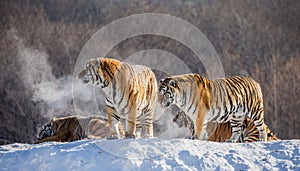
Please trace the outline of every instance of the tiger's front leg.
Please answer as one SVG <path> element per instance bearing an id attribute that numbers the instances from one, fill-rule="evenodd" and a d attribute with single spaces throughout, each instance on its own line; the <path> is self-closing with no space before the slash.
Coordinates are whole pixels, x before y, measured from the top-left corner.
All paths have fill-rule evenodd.
<path id="1" fill-rule="evenodd" d="M 119 120 L 117 119 L 121 119 L 118 116 L 116 111 L 115 108 L 108 106 L 107 107 L 108 120 L 107 123 L 110 129 L 110 134 L 107 138 L 108 140 L 115 139 L 120 139 L 121 137 L 119 130 Z"/>
<path id="2" fill-rule="evenodd" d="M 136 116 L 137 112 L 136 108 L 136 104 L 132 104 L 132 107 L 128 109 L 130 110 L 125 110 L 126 118 L 126 130 L 125 137 L 128 138 L 135 139 L 136 137 L 135 133 L 136 129 Z"/>
<path id="3" fill-rule="evenodd" d="M 64 142 L 73 141 L 69 138 L 73 138 L 71 137 L 72 133 L 71 130 L 63 130 L 65 131 L 61 131 L 55 135 L 50 137 L 47 137 L 43 139 L 39 140 L 33 143 L 36 144 L 46 142 L 54 141 L 59 142 Z"/>
<path id="4" fill-rule="evenodd" d="M 206 125 L 205 127 L 204 124 L 205 114 L 209 111 L 207 110 L 202 110 L 201 112 L 201 109 L 199 113 L 198 111 L 198 114 L 195 123 L 194 121 L 195 131 L 194 136 L 191 138 L 197 139 L 201 139 L 203 140 L 207 139 Z"/>

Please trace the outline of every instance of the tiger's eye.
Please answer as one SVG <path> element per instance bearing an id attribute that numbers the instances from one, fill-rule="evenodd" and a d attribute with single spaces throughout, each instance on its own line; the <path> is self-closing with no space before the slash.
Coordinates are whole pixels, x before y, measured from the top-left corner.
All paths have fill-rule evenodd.
<path id="1" fill-rule="evenodd" d="M 163 95 L 167 90 L 167 87 L 162 87 L 161 91 Z"/>

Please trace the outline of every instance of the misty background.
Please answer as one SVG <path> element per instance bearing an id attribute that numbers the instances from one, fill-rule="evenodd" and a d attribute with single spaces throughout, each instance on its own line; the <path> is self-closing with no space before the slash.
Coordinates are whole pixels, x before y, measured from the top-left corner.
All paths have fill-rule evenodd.
<path id="1" fill-rule="evenodd" d="M 0 72 L 0 144 L 19 142 L 32 143 L 35 139 L 37 132 L 42 125 L 53 117 L 74 115 L 72 95 L 72 77 L 77 57 L 85 44 L 99 29 L 116 20 L 130 15 L 142 13 L 160 13 L 172 15 L 183 19 L 194 25 L 205 34 L 216 50 L 221 59 L 226 76 L 245 75 L 253 77 L 261 85 L 264 98 L 265 116 L 265 121 L 278 137 L 284 139 L 300 138 L 300 117 L 299 113 L 300 99 L 300 90 L 298 86 L 300 82 L 300 2 L 296 0 L 282 1 L 277 0 L 247 1 L 221 0 L 178 1 L 156 0 L 149 1 L 107 0 L 72 1 L 64 0 L 41 1 L 35 0 L 1 0 L 0 5 Z M 169 52 L 178 57 L 187 65 L 192 72 L 207 76 L 206 70 L 193 52 L 187 47 L 175 40 L 163 36 L 153 35 L 142 35 L 127 39 L 117 45 L 109 52 L 108 56 L 117 56 L 125 59 L 135 53 L 149 49 L 157 49 Z M 99 103 L 99 113 L 92 113 L 105 115 L 103 107 L 103 95 L 100 90 L 88 91 L 80 89 L 76 92 L 82 94 L 82 101 L 88 102 L 96 93 L 96 98 Z M 158 132 L 167 128 L 172 119 L 173 115 L 167 114 L 160 117 L 160 122 L 156 121 L 156 128 Z M 155 71 L 159 79 L 165 74 Z"/>

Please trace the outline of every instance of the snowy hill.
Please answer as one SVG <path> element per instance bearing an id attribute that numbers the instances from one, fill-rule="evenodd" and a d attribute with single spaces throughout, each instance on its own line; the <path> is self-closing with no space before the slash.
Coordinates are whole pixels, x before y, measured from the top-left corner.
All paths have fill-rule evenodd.
<path id="1" fill-rule="evenodd" d="M 124 140 L 110 140 L 102 139 L 94 141 L 90 140 L 85 140 L 68 143 L 46 143 L 34 145 L 30 144 L 13 144 L 0 146 L 0 170 L 127 170 L 222 170 L 300 170 L 300 140 L 287 140 L 267 142 L 261 142 L 244 144 L 224 143 L 209 142 L 205 141 L 182 139 L 166 139 L 154 138 L 152 139 Z"/>

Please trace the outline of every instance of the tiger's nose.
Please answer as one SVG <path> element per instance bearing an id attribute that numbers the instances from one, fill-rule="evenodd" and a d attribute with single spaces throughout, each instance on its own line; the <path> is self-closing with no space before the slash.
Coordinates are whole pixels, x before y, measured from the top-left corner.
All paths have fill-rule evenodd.
<path id="1" fill-rule="evenodd" d="M 83 81 L 86 85 L 89 81 L 88 79 L 84 79 Z"/>

